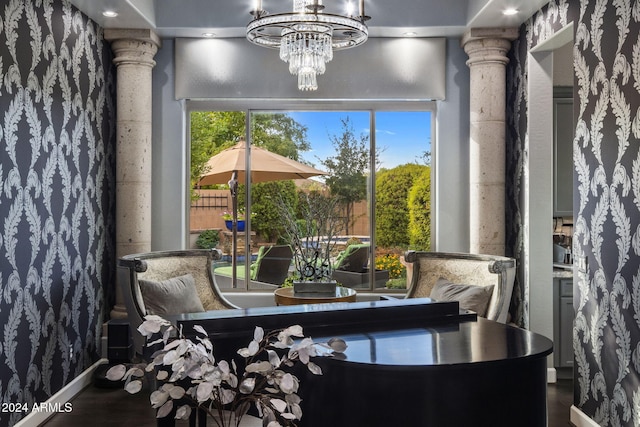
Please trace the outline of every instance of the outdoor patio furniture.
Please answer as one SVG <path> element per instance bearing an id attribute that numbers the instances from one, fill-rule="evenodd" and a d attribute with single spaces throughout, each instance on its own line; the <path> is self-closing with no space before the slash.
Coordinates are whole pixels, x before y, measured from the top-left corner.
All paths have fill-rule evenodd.
<path id="1" fill-rule="evenodd" d="M 143 354 L 145 341 L 143 336 L 135 332 L 147 314 L 169 315 L 184 314 L 201 311 L 239 308 L 227 300 L 220 292 L 212 279 L 212 261 L 220 259 L 222 255 L 218 249 L 205 250 L 160 251 L 127 255 L 118 260 L 117 278 L 126 307 L 135 350 L 137 354 Z"/>
<path id="2" fill-rule="evenodd" d="M 287 277 L 293 256 L 293 251 L 289 245 L 275 245 L 267 247 L 260 247 L 257 259 L 251 266 L 251 278 L 260 282 L 270 283 L 280 285 L 284 282 Z"/>
<path id="3" fill-rule="evenodd" d="M 465 293 L 469 300 L 477 301 L 487 291 L 479 288 L 492 286 L 485 309 L 481 316 L 503 323 L 507 323 L 515 275 L 516 261 L 511 258 L 500 256 L 459 253 L 429 252 L 408 251 L 405 255 L 405 261 L 411 264 L 413 271 L 405 298 L 412 298 L 433 297 L 432 292 L 437 285 L 440 291 L 456 293 Z M 464 308 L 466 301 L 461 301 L 461 308 Z"/>
<path id="4" fill-rule="evenodd" d="M 334 264 L 334 270 L 338 270 L 356 272 L 360 272 L 367 268 L 369 257 L 369 250 L 370 246 L 367 242 L 366 244 L 351 244 L 342 252 L 338 256 Z"/>
<path id="5" fill-rule="evenodd" d="M 332 278 L 344 286 L 355 288 L 369 288 L 369 258 L 370 246 L 367 242 L 366 244 L 354 244 L 350 245 L 337 257 L 332 275 Z M 375 270 L 375 287 L 384 287 L 389 278 L 389 272 L 386 270 Z"/>
<path id="6" fill-rule="evenodd" d="M 287 277 L 293 256 L 292 248 L 288 245 L 273 245 L 271 246 L 264 246 L 259 249 L 256 260 L 250 265 L 250 273 L 251 281 L 256 284 L 259 283 L 271 285 L 281 285 Z M 216 266 L 214 272 L 214 279 L 218 286 L 225 289 L 231 287 L 224 278 L 231 278 L 233 269 L 232 265 Z M 244 281 L 245 275 L 245 265 L 236 266 L 237 279 Z"/>

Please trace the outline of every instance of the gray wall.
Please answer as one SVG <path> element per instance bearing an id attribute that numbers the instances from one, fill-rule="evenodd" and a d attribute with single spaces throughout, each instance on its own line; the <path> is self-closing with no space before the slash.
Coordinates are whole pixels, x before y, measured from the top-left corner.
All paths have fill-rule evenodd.
<path id="1" fill-rule="evenodd" d="M 438 102 L 436 136 L 432 148 L 433 154 L 432 185 L 435 201 L 432 206 L 434 217 L 432 224 L 432 250 L 447 252 L 469 252 L 469 103 L 469 71 L 466 61 L 468 57 L 460 45 L 459 39 L 447 39 L 446 72 L 446 87 L 447 99 Z"/>
<path id="2" fill-rule="evenodd" d="M 326 72 L 318 77 L 318 89 L 314 91 L 301 91 L 297 89 L 297 78 L 289 73 L 287 64 L 280 59 L 277 50 L 264 48 L 253 45 L 244 38 L 212 39 L 190 39 L 180 38 L 175 41 L 176 97 L 187 99 L 248 99 L 329 100 L 341 99 L 356 100 L 360 99 L 373 100 L 439 100 L 445 98 L 445 62 L 440 59 L 445 57 L 446 40 L 442 38 L 372 38 L 362 45 L 355 48 L 335 52 L 333 60 L 326 64 Z"/>
<path id="3" fill-rule="evenodd" d="M 189 248 L 188 226 L 189 186 L 189 172 L 187 134 L 184 107 L 184 101 L 176 100 L 174 88 L 175 79 L 173 58 L 174 52 L 174 40 L 165 38 L 155 58 L 156 62 L 152 76 L 153 82 L 152 151 L 152 250 L 167 250 Z"/>

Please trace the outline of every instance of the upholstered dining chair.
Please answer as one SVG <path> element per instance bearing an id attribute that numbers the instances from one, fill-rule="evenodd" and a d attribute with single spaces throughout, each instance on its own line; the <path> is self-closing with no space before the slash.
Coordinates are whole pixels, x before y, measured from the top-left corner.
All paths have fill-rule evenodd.
<path id="1" fill-rule="evenodd" d="M 509 319 L 509 310 L 516 270 L 516 259 L 501 256 L 458 253 L 407 251 L 404 257 L 411 271 L 406 298 L 430 297 L 436 300 L 444 296 L 449 300 L 459 300 L 462 309 L 473 298 L 473 306 L 480 316 L 502 323 L 507 323 Z M 479 308 L 477 304 L 480 299 L 485 299 L 484 306 Z M 434 298 L 435 293 L 439 296 Z"/>
<path id="2" fill-rule="evenodd" d="M 222 254 L 218 249 L 202 250 L 160 251 L 127 255 L 118 260 L 117 280 L 123 295 L 135 350 L 139 354 L 144 354 L 145 339 L 136 330 L 147 314 L 168 315 L 175 315 L 214 310 L 239 308 L 225 298 L 214 283 L 212 275 L 212 261 L 220 259 Z"/>

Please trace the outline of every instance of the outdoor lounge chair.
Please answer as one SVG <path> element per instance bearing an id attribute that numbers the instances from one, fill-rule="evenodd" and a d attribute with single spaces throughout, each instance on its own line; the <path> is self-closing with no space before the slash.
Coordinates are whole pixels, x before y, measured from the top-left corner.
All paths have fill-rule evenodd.
<path id="1" fill-rule="evenodd" d="M 251 266 L 251 276 L 252 280 L 279 285 L 283 283 L 287 277 L 293 256 L 293 251 L 289 245 L 277 245 L 266 247 L 261 247 L 256 260 Z"/>
<path id="2" fill-rule="evenodd" d="M 369 267 L 368 269 L 369 260 L 370 244 L 353 244 L 348 246 L 337 258 L 335 262 L 333 271 L 332 278 L 342 285 L 347 287 L 356 288 L 369 288 Z M 383 287 L 389 279 L 389 274 L 388 270 L 377 270 L 375 273 L 375 287 Z"/>
<path id="3" fill-rule="evenodd" d="M 289 245 L 274 245 L 260 247 L 256 260 L 250 266 L 251 281 L 275 285 L 281 285 L 287 277 L 293 256 L 293 251 Z M 232 266 L 221 266 L 214 269 L 214 278 L 221 288 L 229 287 L 226 283 L 222 285 L 222 277 L 228 278 L 232 276 Z M 236 266 L 237 276 L 238 280 L 244 280 L 245 276 L 245 266 Z"/>
<path id="4" fill-rule="evenodd" d="M 339 271 L 362 272 L 368 267 L 370 246 L 367 242 L 366 244 L 351 244 L 342 252 L 338 256 L 334 264 L 334 271 Z"/>

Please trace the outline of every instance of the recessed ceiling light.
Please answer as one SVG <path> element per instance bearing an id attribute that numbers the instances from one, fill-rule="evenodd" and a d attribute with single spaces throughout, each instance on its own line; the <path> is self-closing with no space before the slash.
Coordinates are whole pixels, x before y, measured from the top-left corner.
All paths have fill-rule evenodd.
<path id="1" fill-rule="evenodd" d="M 118 13 L 114 11 L 111 10 L 107 10 L 102 12 L 103 16 L 110 18 L 117 17 L 118 15 Z"/>
<path id="2" fill-rule="evenodd" d="M 502 14 L 508 16 L 515 15 L 518 13 L 518 10 L 514 8 L 510 8 L 503 10 Z"/>
<path id="3" fill-rule="evenodd" d="M 413 37 L 417 36 L 417 33 L 413 31 L 409 31 L 402 34 L 406 37 Z"/>
<path id="4" fill-rule="evenodd" d="M 206 33 L 202 33 L 202 36 L 206 38 L 212 38 L 216 36 L 216 34 L 212 32 L 204 32 Z"/>

